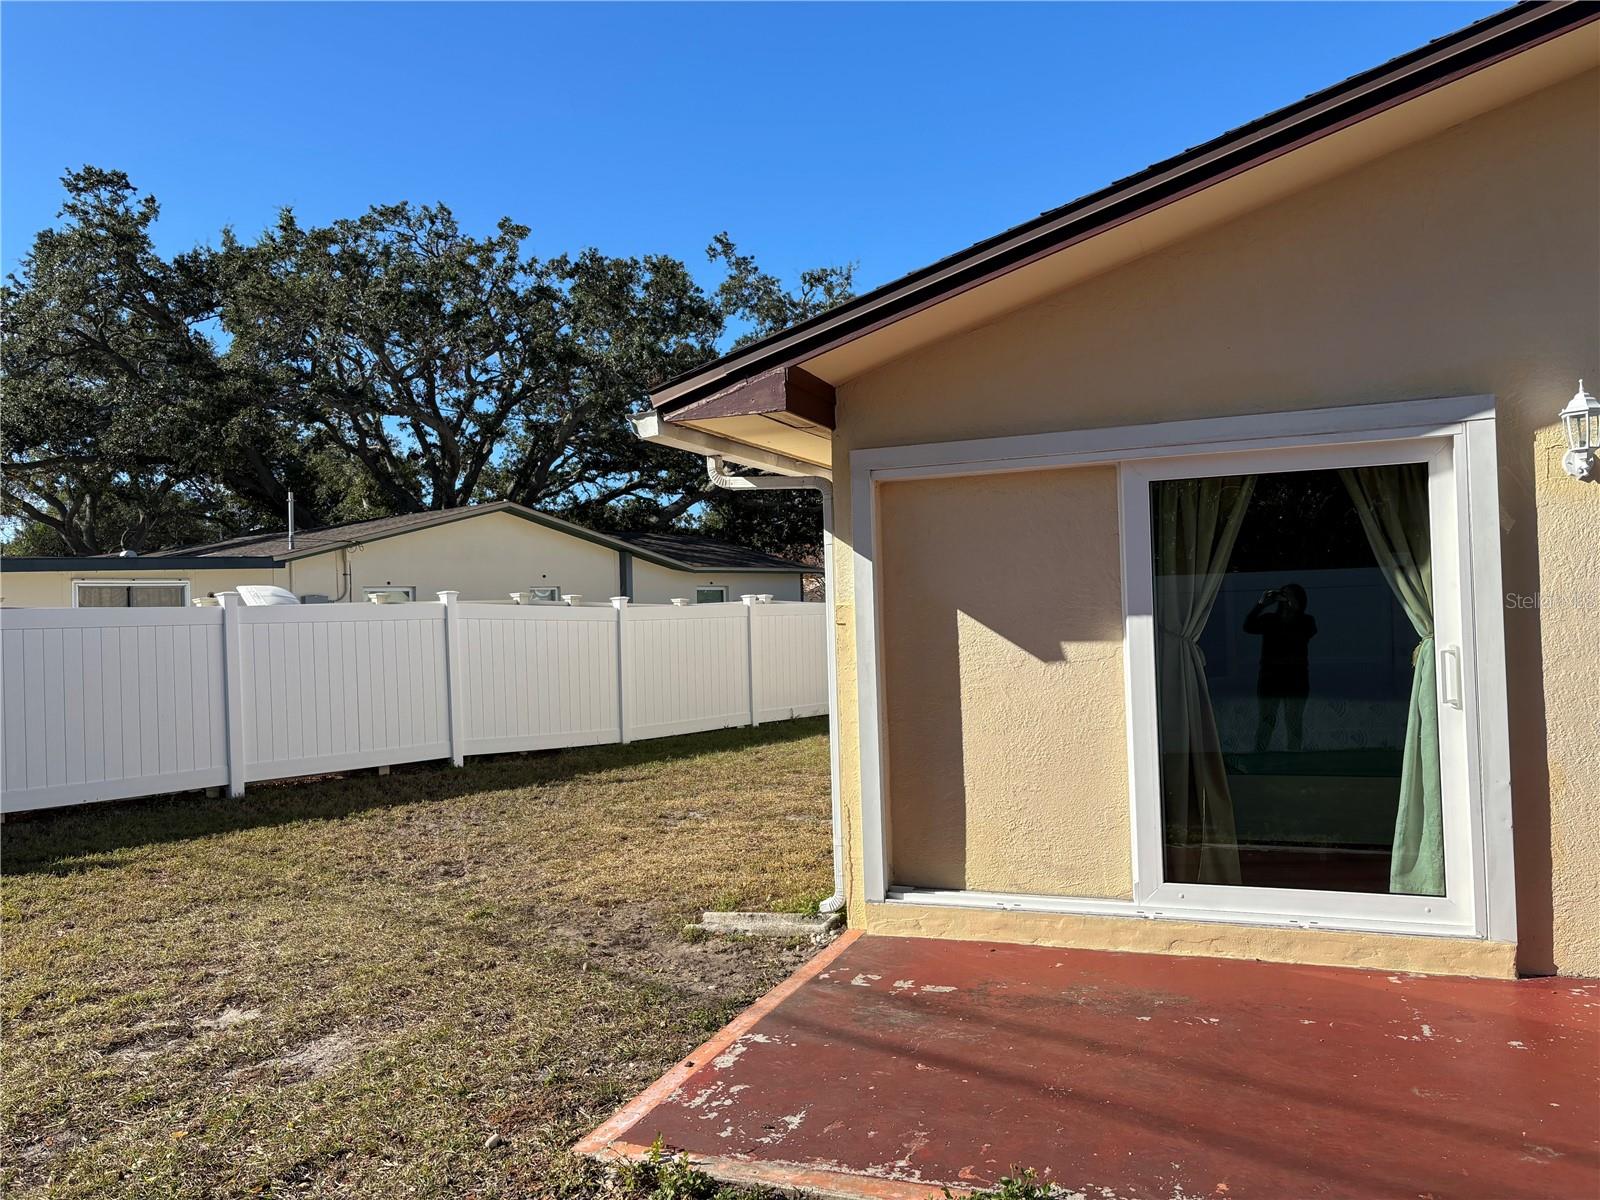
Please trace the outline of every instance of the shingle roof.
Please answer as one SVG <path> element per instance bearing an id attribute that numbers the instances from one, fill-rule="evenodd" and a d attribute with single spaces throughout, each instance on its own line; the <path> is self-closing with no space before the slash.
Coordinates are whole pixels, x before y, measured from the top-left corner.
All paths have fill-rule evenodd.
<path id="1" fill-rule="evenodd" d="M 140 560 L 149 563 L 166 559 L 257 556 L 278 559 L 300 558 L 348 545 L 378 540 L 445 523 L 503 511 L 589 541 L 632 552 L 677 568 L 770 571 L 810 571 L 814 569 L 761 551 L 687 533 L 659 532 L 604 534 L 518 504 L 501 502 L 405 514 L 296 531 L 292 550 L 286 531 L 266 532 L 142 555 Z"/>
<path id="2" fill-rule="evenodd" d="M 648 551 L 701 569 L 781 570 L 814 572 L 818 569 L 757 550 L 738 546 L 697 535 L 677 532 L 643 531 L 615 535 L 636 549 Z"/>
<path id="3" fill-rule="evenodd" d="M 297 557 L 357 542 L 368 541 L 433 525 L 452 514 L 466 513 L 462 508 L 404 514 L 296 531 L 292 553 Z M 147 559 L 198 556 L 262 556 L 281 558 L 291 552 L 286 531 L 247 534 L 215 542 L 153 552 L 140 556 Z"/>

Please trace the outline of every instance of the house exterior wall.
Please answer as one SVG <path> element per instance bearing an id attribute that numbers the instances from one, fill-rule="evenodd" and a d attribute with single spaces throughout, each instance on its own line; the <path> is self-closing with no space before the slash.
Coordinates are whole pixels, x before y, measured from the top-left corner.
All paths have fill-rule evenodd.
<path id="1" fill-rule="evenodd" d="M 194 598 L 246 584 L 275 584 L 300 595 L 341 596 L 346 555 L 351 575 L 349 599 L 362 603 L 366 587 L 413 586 L 418 600 L 432 600 L 440 590 L 457 590 L 464 601 L 509 602 L 510 593 L 547 585 L 601 603 L 623 592 L 618 551 L 508 513 L 492 512 L 293 560 L 274 571 L 175 570 L 152 567 L 108 572 L 7 571 L 0 580 L 0 603 L 14 607 L 71 607 L 73 579 L 148 578 L 188 580 Z M 640 603 L 664 603 L 676 596 L 693 598 L 697 586 L 726 585 L 731 601 L 746 593 L 771 593 L 777 600 L 802 600 L 800 573 L 721 572 L 701 573 L 671 569 L 633 556 L 634 600 Z"/>
<path id="2" fill-rule="evenodd" d="M 633 568 L 634 602 L 661 604 L 676 598 L 694 599 L 696 587 L 726 586 L 728 601 L 737 601 L 743 594 L 770 594 L 778 601 L 799 601 L 803 599 L 800 574 L 752 572 L 713 572 L 695 573 L 675 570 L 635 558 Z"/>
<path id="3" fill-rule="evenodd" d="M 928 887 L 1118 898 L 1132 897 L 1128 804 L 1106 801 L 1127 795 L 1116 471 L 1110 466 L 891 483 L 880 490 L 887 743 L 890 761 L 891 857 L 896 882 Z M 996 537 L 996 530 L 1024 530 L 1032 536 Z"/>
<path id="4" fill-rule="evenodd" d="M 1600 72 L 1588 72 L 839 385 L 835 449 L 840 715 L 853 924 L 870 930 L 1453 972 L 1600 974 L 1600 789 L 1591 758 L 1600 693 L 1592 638 L 1600 575 L 1600 487 L 1572 482 L 1559 468 L 1564 441 L 1555 416 L 1581 377 L 1600 379 L 1600 220 Z M 849 455 L 854 449 L 1477 393 L 1496 396 L 1518 913 L 1518 943 L 863 904 Z M 1016 668 L 1021 653 L 1059 636 L 1044 610 L 1019 617 L 1002 637 L 956 639 L 977 657 L 937 682 L 965 728 L 999 723 L 1005 712 L 997 689 L 962 688 L 964 680 Z M 886 546 L 879 576 L 886 605 L 928 568 L 912 539 Z M 889 777 L 942 752 L 932 731 L 890 743 Z M 993 533 L 1032 544 L 1045 541 L 1034 508 L 1019 497 Z M 1017 798 L 1030 827 L 1048 828 L 1053 791 Z M 1126 781 L 1108 768 L 1101 821 L 1128 805 Z M 884 689 L 891 698 L 914 678 L 886 646 Z M 1121 707 L 1120 685 L 1109 670 L 1094 683 L 1099 703 Z M 1093 537 L 1084 546 L 1083 564 L 1100 573 L 1110 550 Z M 974 550 L 962 540 L 944 575 L 961 576 Z M 1076 757 L 1054 763 L 1062 771 L 1079 769 Z"/>
<path id="5" fill-rule="evenodd" d="M 620 578 L 618 552 L 506 512 L 491 512 L 357 545 L 348 551 L 353 599 L 362 600 L 364 587 L 413 585 L 419 600 L 432 600 L 440 590 L 457 590 L 464 601 L 508 602 L 510 593 L 538 586 L 557 586 L 563 594 L 580 594 L 600 602 L 618 593 Z M 332 551 L 289 563 L 290 588 L 298 594 L 319 593 L 334 597 L 342 590 L 340 553 Z"/>
<path id="6" fill-rule="evenodd" d="M 0 571 L 0 605 L 7 607 L 72 607 L 74 581 L 105 583 L 120 580 L 154 579 L 188 581 L 191 598 L 199 598 L 243 584 L 283 585 L 284 572 L 267 570 L 165 570 L 144 568 L 119 570 L 106 572 L 42 571 Z"/>

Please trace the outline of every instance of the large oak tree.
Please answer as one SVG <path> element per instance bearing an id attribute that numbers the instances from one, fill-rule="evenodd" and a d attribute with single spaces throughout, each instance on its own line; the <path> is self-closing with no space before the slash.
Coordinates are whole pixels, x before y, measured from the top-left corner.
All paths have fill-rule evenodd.
<path id="1" fill-rule="evenodd" d="M 218 245 L 163 260 L 150 238 L 158 207 L 119 173 L 88 169 L 68 175 L 60 225 L 42 233 L 4 292 L 3 440 L 6 514 L 25 523 L 16 547 L 81 553 L 157 547 L 282 522 L 289 487 L 310 524 L 508 498 L 606 528 L 694 525 L 780 552 L 803 553 L 817 543 L 816 500 L 803 494 L 748 496 L 710 491 L 694 458 L 638 443 L 625 422 L 652 385 L 712 358 L 731 331 L 760 337 L 849 296 L 851 268 L 817 268 L 790 290 L 719 234 L 707 253 L 724 277 L 710 293 L 672 256 L 610 257 L 594 250 L 542 259 L 523 254 L 529 230 L 507 219 L 484 238 L 464 232 L 445 206 L 388 205 L 322 226 L 306 227 L 289 211 L 254 241 L 224 231 Z"/>

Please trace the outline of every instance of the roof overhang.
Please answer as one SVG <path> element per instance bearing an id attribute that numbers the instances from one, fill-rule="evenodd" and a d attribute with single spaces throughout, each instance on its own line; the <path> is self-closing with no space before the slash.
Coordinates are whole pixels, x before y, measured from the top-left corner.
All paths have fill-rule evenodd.
<path id="1" fill-rule="evenodd" d="M 22 557 L 0 556 L 0 572 L 93 572 L 123 574 L 153 571 L 159 572 L 203 570 L 271 570 L 284 566 L 283 561 L 271 557 L 253 556 L 214 556 L 192 555 L 155 556 L 126 557 L 74 556 L 36 556 Z"/>
<path id="2" fill-rule="evenodd" d="M 671 381 L 651 394 L 657 433 L 640 435 L 668 445 L 667 430 L 694 430 L 724 444 L 764 450 L 805 463 L 809 472 L 831 461 L 827 422 L 816 420 L 817 395 L 922 346 L 990 321 L 1081 281 L 1328 179 L 1600 64 L 1600 4 L 1557 2 L 1519 4 L 1213 140 Z"/>
<path id="3" fill-rule="evenodd" d="M 741 448 L 762 448 L 804 465 L 798 473 L 813 474 L 826 471 L 831 459 L 831 438 L 835 423 L 835 391 L 833 385 L 797 365 L 781 365 L 698 399 L 690 400 L 672 409 L 666 418 L 673 429 L 686 429 L 720 440 L 723 455 L 741 463 Z M 662 442 L 661 436 L 649 436 L 647 440 Z"/>
<path id="4" fill-rule="evenodd" d="M 831 470 L 826 464 L 831 454 L 831 444 L 825 439 L 818 439 L 822 450 L 805 450 L 820 457 L 807 458 L 785 453 L 754 440 L 748 441 L 723 431 L 730 426 L 739 429 L 770 420 L 764 415 L 713 419 L 702 422 L 671 422 L 658 412 L 648 411 L 630 419 L 635 433 L 641 439 L 705 457 L 720 456 L 729 461 L 778 474 L 800 477 L 819 476 L 831 479 Z M 757 426 L 749 436 L 753 439 L 764 435 Z"/>

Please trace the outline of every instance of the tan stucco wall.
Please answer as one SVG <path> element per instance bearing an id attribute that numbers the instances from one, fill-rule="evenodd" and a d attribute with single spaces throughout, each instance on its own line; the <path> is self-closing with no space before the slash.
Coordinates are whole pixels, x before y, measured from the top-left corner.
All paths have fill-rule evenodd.
<path id="1" fill-rule="evenodd" d="M 1592 764 L 1600 696 L 1593 629 L 1600 587 L 1600 486 L 1574 483 L 1561 472 L 1556 414 L 1582 376 L 1600 380 L 1600 74 L 1592 71 L 1305 191 L 840 385 L 835 453 L 841 738 L 855 924 L 886 929 L 899 918 L 861 903 L 854 609 L 848 457 L 857 448 L 1453 395 L 1497 396 L 1504 588 L 1517 596 L 1545 595 L 1545 608 L 1508 607 L 1505 615 L 1521 970 L 1600 976 L 1600 778 Z M 1369 965 L 1442 969 L 1438 939 L 1341 935 L 1373 947 Z M 1304 958 L 1307 951 L 1240 927 L 1208 926 L 1202 953 Z M 1029 918 L 956 913 L 941 929 L 1027 930 Z M 1089 944 L 1080 919 L 1058 924 L 1064 943 Z"/>
<path id="2" fill-rule="evenodd" d="M 800 574 L 752 572 L 709 572 L 697 574 L 674 570 L 635 558 L 633 571 L 635 603 L 664 604 L 676 597 L 693 601 L 696 587 L 726 586 L 728 601 L 736 601 L 744 594 L 770 594 L 778 601 L 798 601 L 802 599 Z"/>
<path id="3" fill-rule="evenodd" d="M 1116 480 L 1114 467 L 1090 467 L 970 478 L 896 482 L 880 492 L 887 739 L 890 760 L 891 874 L 896 882 L 934 887 L 1093 897 L 1131 897 Z"/>
<path id="4" fill-rule="evenodd" d="M 887 935 L 1006 941 L 1040 945 L 1131 952 L 1190 955 L 1510 979 L 1515 973 L 1516 947 L 1510 943 L 1468 939 L 1367 934 L 1347 932 L 1116 917 L 1014 912 L 909 904 L 873 906 L 866 924 L 872 932 Z"/>
<path id="5" fill-rule="evenodd" d="M 181 571 L 150 569 L 119 570 L 112 572 L 0 571 L 0 604 L 9 607 L 72 607 L 73 581 L 96 582 L 112 582 L 116 580 L 149 579 L 189 581 L 191 598 L 198 598 L 242 584 L 282 584 L 282 571 Z"/>

